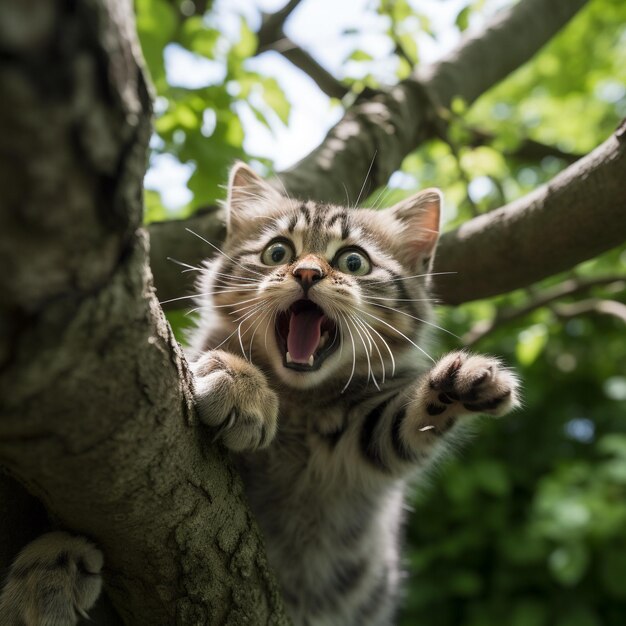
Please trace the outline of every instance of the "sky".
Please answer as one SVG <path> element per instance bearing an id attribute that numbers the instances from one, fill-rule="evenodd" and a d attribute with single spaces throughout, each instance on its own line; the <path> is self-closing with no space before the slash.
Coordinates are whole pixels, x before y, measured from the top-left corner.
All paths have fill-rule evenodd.
<path id="1" fill-rule="evenodd" d="M 247 61 L 249 69 L 275 78 L 280 84 L 292 106 L 288 126 L 275 119 L 271 131 L 261 124 L 245 106 L 237 109 L 245 131 L 244 147 L 246 152 L 271 159 L 279 171 L 295 163 L 318 145 L 331 127 L 343 115 L 343 109 L 324 95 L 311 79 L 276 52 L 267 52 Z M 390 41 L 384 34 L 386 19 L 371 10 L 372 0 L 304 0 L 291 15 L 285 25 L 285 33 L 339 79 L 346 73 L 355 75 L 355 67 L 347 66 L 345 60 L 354 49 L 366 50 L 376 60 L 371 68 L 382 81 L 393 76 L 394 70 L 389 53 Z M 461 38 L 459 32 L 452 24 L 467 0 L 411 0 L 412 4 L 430 18 L 432 27 L 437 34 L 436 40 L 424 33 L 417 38 L 420 54 L 424 64 L 435 61 L 453 48 Z M 166 154 L 153 158 L 145 179 L 145 187 L 160 191 L 165 207 L 175 210 L 190 201 L 191 195 L 185 185 L 193 169 Z M 226 72 L 220 64 L 191 54 L 180 47 L 169 45 L 165 52 L 166 71 L 171 84 L 192 87 L 220 83 Z M 287 0 L 216 0 L 213 12 L 224 32 L 238 33 L 240 15 L 245 16 L 252 29 L 257 30 L 260 24 L 261 11 L 271 13 L 282 7 Z M 474 15 L 469 27 L 479 27 L 499 7 L 510 4 L 509 0 L 491 0 L 483 13 Z M 204 121 L 211 125 L 210 111 Z M 395 181 L 401 183 L 399 174 Z"/>

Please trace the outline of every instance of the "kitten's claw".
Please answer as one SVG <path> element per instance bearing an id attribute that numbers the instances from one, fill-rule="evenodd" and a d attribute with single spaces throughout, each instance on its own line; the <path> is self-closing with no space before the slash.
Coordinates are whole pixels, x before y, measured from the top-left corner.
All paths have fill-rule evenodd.
<path id="1" fill-rule="evenodd" d="M 277 429 L 278 397 L 268 386 L 266 378 L 258 368 L 237 356 L 226 352 L 215 350 L 204 354 L 191 365 L 195 377 L 196 405 L 202 422 L 215 429 L 214 440 L 219 439 L 230 449 L 236 451 L 252 450 L 265 447 L 272 441 Z"/>
<path id="2" fill-rule="evenodd" d="M 518 390 L 519 384 L 514 374 L 494 358 L 480 355 L 473 355 L 463 351 L 451 353 L 443 357 L 420 383 L 409 405 L 413 431 L 406 426 L 405 436 L 412 440 L 416 437 L 437 436 L 444 434 L 456 424 L 459 416 L 472 413 L 502 416 L 518 404 Z M 421 442 L 415 441 L 413 445 L 419 446 Z"/>
<path id="3" fill-rule="evenodd" d="M 87 539 L 62 532 L 52 532 L 35 539 L 20 552 L 12 567 L 6 584 L 0 597 L 0 623 L 5 624 L 72 626 L 78 623 L 79 615 L 88 618 L 87 611 L 94 605 L 101 591 L 102 586 L 101 571 L 103 563 L 102 553 Z"/>
<path id="4" fill-rule="evenodd" d="M 492 357 L 470 354 L 466 352 L 453 352 L 443 357 L 430 372 L 428 380 L 429 391 L 428 396 L 427 411 L 430 416 L 445 412 L 468 413 L 483 413 L 499 416 L 503 415 L 518 404 L 517 395 L 519 384 L 514 374 L 502 365 L 500 361 Z"/>

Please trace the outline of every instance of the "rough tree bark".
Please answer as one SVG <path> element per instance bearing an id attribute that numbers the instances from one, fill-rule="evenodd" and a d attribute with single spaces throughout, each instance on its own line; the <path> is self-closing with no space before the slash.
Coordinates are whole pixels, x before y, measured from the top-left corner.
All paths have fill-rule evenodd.
<path id="1" fill-rule="evenodd" d="M 142 75 L 130 1 L 47 2 L 24 3 L 0 2 L 1 45 L 0 92 L 2 207 L 0 216 L 2 279 L 0 355 L 0 462 L 36 495 L 61 526 L 92 537 L 106 555 L 106 591 L 126 624 L 286 624 L 279 593 L 267 566 L 261 536 L 243 500 L 240 481 L 221 449 L 209 444 L 194 419 L 190 374 L 154 294 L 148 264 L 147 237 L 142 228 L 142 183 L 150 124 L 150 97 Z M 25 513 L 31 504 L 5 484 L 3 511 Z"/>
<path id="2" fill-rule="evenodd" d="M 0 182 L 3 190 L 0 217 L 0 294 L 0 462 L 38 497 L 59 524 L 92 537 L 106 552 L 107 591 L 123 619 L 132 624 L 286 624 L 281 601 L 266 563 L 261 538 L 243 500 L 239 479 L 220 449 L 209 444 L 194 419 L 189 372 L 154 295 L 147 260 L 147 238 L 141 228 L 141 185 L 149 127 L 149 95 L 140 71 L 129 5 L 117 0 L 84 0 L 78 3 L 0 0 Z M 432 133 L 437 107 L 449 104 L 450 94 L 457 93 L 469 102 L 533 54 L 583 4 L 582 0 L 555 0 L 541 25 L 531 15 L 537 0 L 524 0 L 487 31 L 482 45 L 468 39 L 456 54 L 424 74 L 351 109 L 319 149 L 283 177 L 289 192 L 332 200 L 344 198 L 344 182 L 355 199 L 376 150 L 371 184 L 381 185 L 411 149 Z M 18 548 L 20 540 L 36 531 L 44 514 L 13 483 L 2 482 L 4 538 L 12 530 L 14 545 L 3 545 L 5 557 Z M 177 256 L 182 228 L 173 234 L 169 226 L 153 226 L 152 236 L 158 257 Z M 466 55 L 487 54 L 495 60 L 482 83 L 452 70 L 466 64 Z M 218 218 L 211 214 L 195 217 L 191 227 L 220 240 L 224 233 Z M 21 515 L 35 518 L 33 528 L 6 527 Z M 512 51 L 505 64 L 492 46 L 504 44 Z M 510 47 L 510 28 L 519 44 Z M 624 164 L 622 147 L 614 163 Z"/>

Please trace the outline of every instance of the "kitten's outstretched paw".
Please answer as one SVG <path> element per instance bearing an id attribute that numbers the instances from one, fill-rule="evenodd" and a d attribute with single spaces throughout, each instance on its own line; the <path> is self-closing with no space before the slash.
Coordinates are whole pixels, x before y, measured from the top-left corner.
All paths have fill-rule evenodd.
<path id="1" fill-rule="evenodd" d="M 275 436 L 277 426 L 278 406 L 278 397 L 268 386 L 266 378 L 258 368 L 239 357 L 223 351 L 213 350 L 202 355 L 192 366 L 195 377 L 196 403 L 201 420 L 206 424 L 216 429 L 216 434 L 228 448 L 234 451 L 253 450 L 267 446 Z"/>
<path id="2" fill-rule="evenodd" d="M 102 553 L 88 539 L 63 532 L 52 532 L 41 536 L 26 546 L 17 557 L 10 571 L 7 582 L 0 597 L 0 620 L 2 624 L 27 624 L 31 626 L 75 626 L 80 616 L 87 617 L 87 612 L 95 603 L 101 591 L 102 586 L 101 571 L 103 563 Z"/>
<path id="3" fill-rule="evenodd" d="M 460 414 L 477 413 L 502 416 L 518 404 L 518 390 L 519 384 L 514 374 L 503 366 L 496 358 L 459 351 L 450 353 L 442 358 L 430 372 L 419 399 L 423 412 L 432 418 L 441 416 L 443 422 Z"/>

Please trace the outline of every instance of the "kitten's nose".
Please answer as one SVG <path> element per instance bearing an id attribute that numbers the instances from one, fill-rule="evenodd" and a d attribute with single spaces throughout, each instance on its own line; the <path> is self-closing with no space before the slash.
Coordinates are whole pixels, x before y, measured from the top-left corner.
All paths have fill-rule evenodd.
<path id="1" fill-rule="evenodd" d="M 323 269 L 317 263 L 307 260 L 303 260 L 294 268 L 293 273 L 295 278 L 301 286 L 306 296 L 309 289 L 316 283 L 324 277 Z"/>

